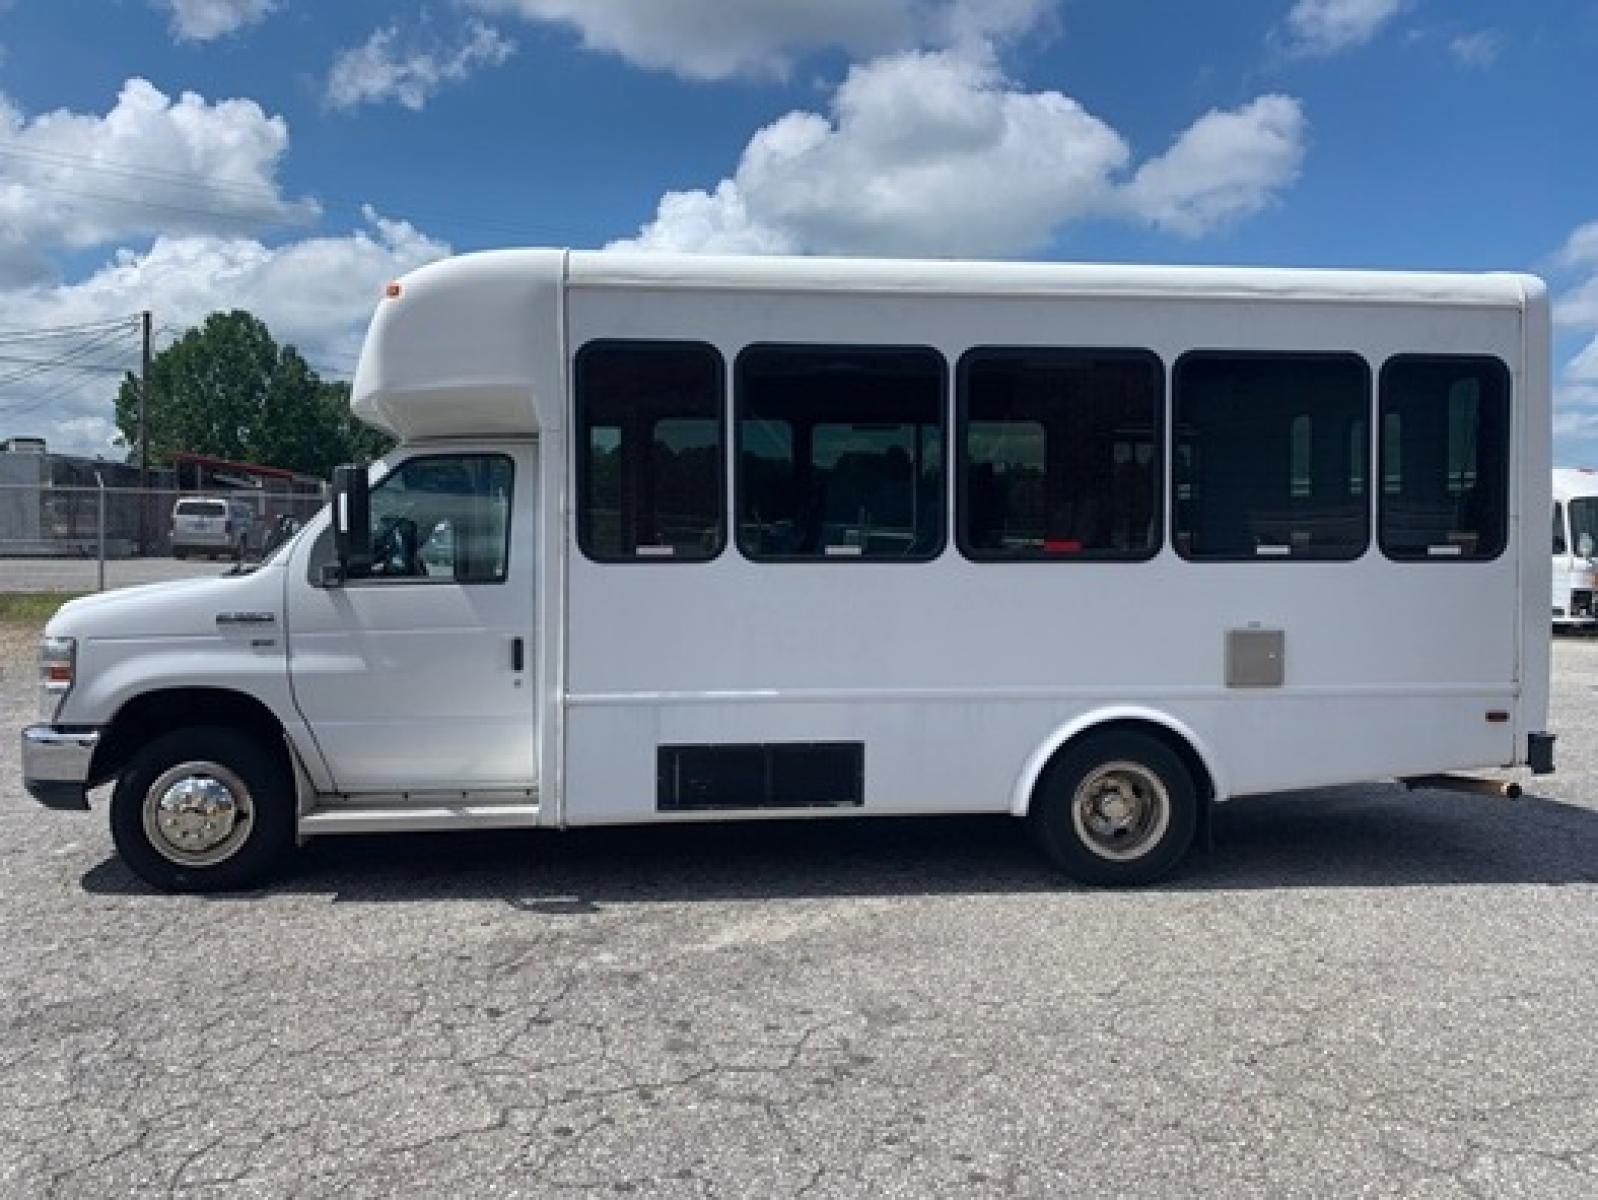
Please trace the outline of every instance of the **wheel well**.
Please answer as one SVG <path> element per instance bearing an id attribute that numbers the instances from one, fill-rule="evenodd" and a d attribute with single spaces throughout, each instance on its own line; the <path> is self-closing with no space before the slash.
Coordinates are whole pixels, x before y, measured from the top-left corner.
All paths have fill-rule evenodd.
<path id="1" fill-rule="evenodd" d="M 1199 799 L 1206 809 L 1215 796 L 1214 781 L 1203 760 L 1186 737 L 1174 730 L 1157 722 L 1132 718 L 1118 718 L 1094 725 L 1079 731 L 1056 747 L 1034 781 L 1028 800 L 1029 809 L 1037 792 L 1060 757 L 1077 745 L 1098 735 L 1116 732 L 1135 732 L 1159 741 L 1179 757 L 1189 772 Z"/>
<path id="2" fill-rule="evenodd" d="M 211 725 L 256 732 L 266 746 L 286 755 L 282 724 L 262 702 L 242 693 L 216 688 L 179 688 L 146 693 L 126 703 L 104 730 L 90 767 L 90 786 L 96 786 L 118 775 L 141 747 L 159 735 L 184 726 Z"/>

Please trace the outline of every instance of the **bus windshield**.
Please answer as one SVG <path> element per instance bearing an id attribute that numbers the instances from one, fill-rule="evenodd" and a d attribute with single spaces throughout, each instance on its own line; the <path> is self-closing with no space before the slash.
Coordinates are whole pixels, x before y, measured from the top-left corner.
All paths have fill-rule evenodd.
<path id="1" fill-rule="evenodd" d="M 1586 535 L 1589 540 L 1585 554 L 1590 557 L 1598 544 L 1598 496 L 1573 499 L 1568 504 L 1571 539 L 1571 549 L 1578 554 L 1583 554 L 1583 536 Z"/>

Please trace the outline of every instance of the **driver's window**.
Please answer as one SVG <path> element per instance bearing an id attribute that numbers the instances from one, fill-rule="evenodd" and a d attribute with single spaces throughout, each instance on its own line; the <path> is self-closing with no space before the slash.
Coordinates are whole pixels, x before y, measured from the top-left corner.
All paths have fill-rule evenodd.
<path id="1" fill-rule="evenodd" d="M 463 583 L 496 583 L 505 581 L 508 565 L 510 512 L 514 464 L 503 455 L 438 455 L 408 460 L 371 489 L 372 579 L 436 580 Z"/>

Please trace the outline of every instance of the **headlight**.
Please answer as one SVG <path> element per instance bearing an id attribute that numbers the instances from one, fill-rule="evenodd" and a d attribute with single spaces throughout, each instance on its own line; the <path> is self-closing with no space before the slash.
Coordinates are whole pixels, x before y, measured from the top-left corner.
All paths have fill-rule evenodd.
<path id="1" fill-rule="evenodd" d="M 42 639 L 39 656 L 41 696 L 41 714 L 47 718 L 52 717 L 75 680 L 76 654 L 76 639 L 54 637 Z"/>

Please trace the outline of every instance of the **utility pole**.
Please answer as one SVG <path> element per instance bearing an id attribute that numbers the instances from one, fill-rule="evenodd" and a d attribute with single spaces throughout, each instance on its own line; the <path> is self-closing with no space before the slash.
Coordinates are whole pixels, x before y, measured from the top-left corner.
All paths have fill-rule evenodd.
<path id="1" fill-rule="evenodd" d="M 146 555 L 149 551 L 148 527 L 150 508 L 149 481 L 149 401 L 151 385 L 152 336 L 152 312 L 145 309 L 141 315 L 142 337 L 142 361 L 139 394 L 139 462 L 140 470 L 139 533 L 140 551 Z"/>
<path id="2" fill-rule="evenodd" d="M 151 382 L 152 338 L 152 313 L 148 309 L 141 313 L 142 337 L 142 360 L 140 390 L 139 427 L 140 445 L 139 456 L 141 489 L 147 490 L 149 486 L 148 468 L 149 444 L 148 405 Z"/>

